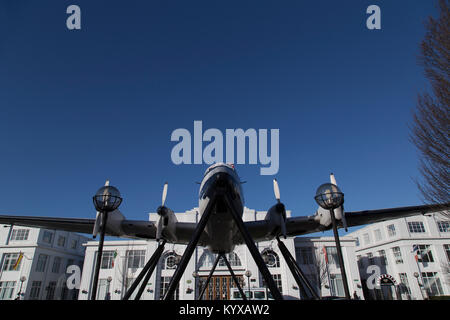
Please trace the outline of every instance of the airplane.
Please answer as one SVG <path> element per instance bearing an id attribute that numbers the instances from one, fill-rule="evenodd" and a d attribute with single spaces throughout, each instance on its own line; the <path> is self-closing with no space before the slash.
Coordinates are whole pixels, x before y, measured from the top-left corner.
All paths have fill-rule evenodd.
<path id="1" fill-rule="evenodd" d="M 165 300 L 171 299 L 178 283 L 196 246 L 208 247 L 211 252 L 218 254 L 208 280 L 212 274 L 219 259 L 224 259 L 236 285 L 245 299 L 245 295 L 224 254 L 232 252 L 236 245 L 246 244 L 274 298 L 278 300 L 283 299 L 254 243 L 262 241 L 277 239 L 280 249 L 296 281 L 305 293 L 303 283 L 314 298 L 318 296 L 282 242 L 279 237 L 290 237 L 333 229 L 337 246 L 340 240 L 336 237 L 337 227 L 345 228 L 409 216 L 434 212 L 447 208 L 449 205 L 427 205 L 347 212 L 344 211 L 343 205 L 331 212 L 320 207 L 313 215 L 287 218 L 284 204 L 280 200 L 280 192 L 277 180 L 273 180 L 274 193 L 277 203 L 270 208 L 263 220 L 243 221 L 244 201 L 242 183 L 233 164 L 215 163 L 207 169 L 200 184 L 198 213 L 200 218 L 198 223 L 177 221 L 175 213 L 165 205 L 167 195 L 168 183 L 164 185 L 161 206 L 156 210 L 160 217 L 158 222 L 139 220 L 129 220 L 117 209 L 105 214 L 97 212 L 97 219 L 87 219 L 40 217 L 0 215 L 0 224 L 18 225 L 83 233 L 92 233 L 94 238 L 101 229 L 101 235 L 91 298 L 95 299 L 103 241 L 105 235 L 120 237 L 142 239 L 152 239 L 158 241 L 159 245 L 123 298 L 127 300 L 145 275 L 145 279 L 135 299 L 138 300 L 162 253 L 165 243 L 182 244 L 187 245 L 166 293 Z M 330 179 L 332 186 L 337 188 L 335 177 L 331 174 Z M 109 197 L 104 193 L 98 197 Z M 104 185 L 109 187 L 109 181 Z"/>
<path id="2" fill-rule="evenodd" d="M 151 239 L 155 240 L 164 239 L 169 243 L 178 244 L 188 244 L 198 223 L 177 221 L 175 213 L 164 204 L 167 194 L 167 182 L 164 186 L 162 204 L 157 211 L 160 217 L 158 222 L 143 220 L 129 220 L 117 209 L 109 213 L 105 231 L 106 235 L 111 236 L 136 239 Z M 280 198 L 278 183 L 274 179 L 274 186 L 275 196 L 278 202 L 268 210 L 265 219 L 243 222 L 255 242 L 275 239 L 278 236 L 298 236 L 332 229 L 331 223 L 330 212 L 319 207 L 315 213 L 308 216 L 286 217 Z M 242 216 L 244 207 L 244 201 L 242 184 L 233 164 L 217 163 L 210 166 L 205 172 L 200 187 L 198 212 L 200 217 L 204 214 L 213 193 L 220 189 L 228 194 L 236 211 Z M 213 253 L 227 253 L 232 252 L 235 246 L 244 243 L 243 239 L 230 214 L 225 214 L 231 210 L 227 203 L 220 198 L 211 208 L 211 218 L 208 222 L 199 240 L 198 245 L 206 247 Z M 383 209 L 346 212 L 341 207 L 336 210 L 336 218 L 339 228 L 363 225 L 403 217 L 440 211 L 440 206 L 434 205 L 412 206 Z M 4 224 L 44 228 L 97 235 L 100 215 L 95 219 L 0 215 L 0 223 Z M 333 175 L 330 181 L 335 182 Z"/>

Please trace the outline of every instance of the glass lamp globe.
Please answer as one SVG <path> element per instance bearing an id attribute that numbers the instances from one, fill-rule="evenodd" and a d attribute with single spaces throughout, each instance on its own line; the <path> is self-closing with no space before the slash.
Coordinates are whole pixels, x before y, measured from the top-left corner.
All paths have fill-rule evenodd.
<path id="1" fill-rule="evenodd" d="M 323 184 L 317 189 L 315 199 L 319 206 L 325 209 L 329 210 L 334 209 L 339 207 L 343 204 L 344 200 L 344 195 L 339 188 L 335 184 L 330 183 Z"/>
<path id="2" fill-rule="evenodd" d="M 104 186 L 98 190 L 93 198 L 94 205 L 97 211 L 102 212 L 110 212 L 115 210 L 121 205 L 122 199 L 119 190 L 113 186 Z"/>

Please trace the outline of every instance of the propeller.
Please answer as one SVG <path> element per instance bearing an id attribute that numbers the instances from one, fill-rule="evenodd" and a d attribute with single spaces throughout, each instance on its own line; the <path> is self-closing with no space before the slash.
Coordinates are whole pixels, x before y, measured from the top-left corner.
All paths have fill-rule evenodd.
<path id="1" fill-rule="evenodd" d="M 276 179 L 273 179 L 273 183 L 274 193 L 276 199 L 278 203 L 277 206 L 277 210 L 280 214 L 282 218 L 281 225 L 281 232 L 285 240 L 286 238 L 286 212 L 284 204 L 282 204 L 280 200 L 281 196 L 280 195 L 280 191 L 278 183 Z"/>
<path id="2" fill-rule="evenodd" d="M 96 216 L 96 217 L 93 229 L 93 238 L 95 239 L 99 231 L 101 223 L 102 217 L 102 213 L 101 213 L 97 211 Z M 109 180 L 106 180 L 104 187 L 105 186 L 109 186 Z M 105 190 L 104 196 L 106 196 L 106 192 L 108 192 Z"/>
<path id="3" fill-rule="evenodd" d="M 168 186 L 168 182 L 165 182 L 163 189 L 162 200 L 162 205 L 160 206 L 164 207 L 165 202 L 167 195 Z"/>
<path id="4" fill-rule="evenodd" d="M 167 208 L 164 207 L 167 196 L 168 186 L 168 182 L 165 182 L 164 186 L 163 187 L 162 198 L 162 202 L 161 206 L 157 209 L 157 212 L 160 216 L 159 222 L 158 222 L 156 238 L 158 240 L 162 238 L 162 230 L 164 225 L 164 221 L 167 214 Z"/>
<path id="5" fill-rule="evenodd" d="M 346 232 L 348 231 L 347 225 L 345 217 L 345 213 L 343 205 L 342 206 L 336 209 L 335 211 L 340 219 L 342 220 L 343 226 Z M 335 185 L 337 186 L 337 183 L 335 177 L 333 173 L 331 173 L 330 176 L 330 182 Z"/>

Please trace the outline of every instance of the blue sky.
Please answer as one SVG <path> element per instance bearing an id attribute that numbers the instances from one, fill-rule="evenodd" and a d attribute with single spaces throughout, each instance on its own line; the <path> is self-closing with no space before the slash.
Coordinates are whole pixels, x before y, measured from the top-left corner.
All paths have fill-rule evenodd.
<path id="1" fill-rule="evenodd" d="M 204 129 L 251 128 L 280 130 L 280 169 L 277 175 L 283 200 L 294 216 L 313 214 L 317 207 L 313 198 L 317 187 L 328 180 L 331 171 L 345 194 L 345 208 L 349 211 L 421 204 L 421 198 L 412 178 L 419 177 L 417 153 L 408 136 L 417 94 L 427 88 L 427 82 L 417 60 L 426 17 L 437 12 L 433 1 L 317 1 L 82 1 L 10 1 L 0 0 L 0 213 L 7 214 L 94 218 L 92 196 L 107 178 L 125 197 L 121 209 L 129 219 L 147 219 L 147 212 L 154 212 L 160 203 L 163 183 L 169 181 L 167 204 L 178 213 L 197 206 L 198 184 L 207 165 L 174 165 L 169 155 L 175 143 L 169 140 L 173 130 L 183 127 L 193 132 L 193 120 L 202 120 Z M 247 207 L 264 211 L 274 204 L 271 176 L 260 176 L 259 165 L 241 165 L 236 168 L 243 179 Z M 373 3 L 381 7 L 382 30 L 368 30 L 366 8 Z M 66 9 L 71 3 L 81 7 L 81 30 L 68 30 Z"/>

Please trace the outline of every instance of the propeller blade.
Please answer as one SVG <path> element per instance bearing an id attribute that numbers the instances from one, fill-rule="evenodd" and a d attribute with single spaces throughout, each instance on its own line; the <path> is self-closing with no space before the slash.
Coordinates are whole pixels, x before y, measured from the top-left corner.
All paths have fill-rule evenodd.
<path id="1" fill-rule="evenodd" d="M 168 187 L 168 183 L 166 182 L 164 185 L 163 189 L 162 200 L 162 206 L 164 206 L 166 200 Z"/>
<path id="2" fill-rule="evenodd" d="M 275 179 L 273 179 L 273 185 L 275 197 L 278 202 L 280 202 L 280 192 L 277 180 Z"/>

